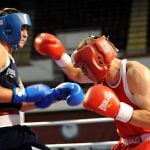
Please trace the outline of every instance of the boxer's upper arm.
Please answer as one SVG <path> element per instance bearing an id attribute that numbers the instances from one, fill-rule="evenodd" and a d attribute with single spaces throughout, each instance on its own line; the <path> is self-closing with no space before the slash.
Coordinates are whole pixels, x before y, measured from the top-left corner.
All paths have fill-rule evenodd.
<path id="1" fill-rule="evenodd" d="M 142 109 L 145 109 L 150 110 L 150 98 L 149 100 L 150 96 L 150 70 L 145 66 L 139 63 L 135 62 L 134 64 L 129 67 L 127 74 L 129 88 L 133 95 L 134 96 L 135 104 Z"/>
<path id="2" fill-rule="evenodd" d="M 4 49 L 5 48 L 0 47 L 0 72 L 4 70 L 5 68 L 9 63 L 9 59 L 7 53 Z"/>

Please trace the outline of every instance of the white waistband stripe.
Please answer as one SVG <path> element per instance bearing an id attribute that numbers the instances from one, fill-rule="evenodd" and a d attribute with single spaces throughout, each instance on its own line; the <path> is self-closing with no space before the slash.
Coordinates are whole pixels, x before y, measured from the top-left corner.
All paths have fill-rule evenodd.
<path id="1" fill-rule="evenodd" d="M 20 124 L 20 116 L 17 114 L 14 114 L 10 115 L 6 115 L 0 116 L 0 127 L 5 127 L 9 126 L 18 125 Z"/>

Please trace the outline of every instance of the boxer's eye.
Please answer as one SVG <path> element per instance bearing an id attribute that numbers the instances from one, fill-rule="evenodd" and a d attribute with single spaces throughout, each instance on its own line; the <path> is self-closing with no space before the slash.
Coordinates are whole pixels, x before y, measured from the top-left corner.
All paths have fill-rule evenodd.
<path id="1" fill-rule="evenodd" d="M 81 65 L 80 68 L 81 68 L 84 75 L 84 76 L 88 76 L 88 72 L 86 66 L 85 65 Z"/>
<path id="2" fill-rule="evenodd" d="M 104 63 L 103 59 L 99 56 L 98 58 L 99 64 L 103 64 Z"/>

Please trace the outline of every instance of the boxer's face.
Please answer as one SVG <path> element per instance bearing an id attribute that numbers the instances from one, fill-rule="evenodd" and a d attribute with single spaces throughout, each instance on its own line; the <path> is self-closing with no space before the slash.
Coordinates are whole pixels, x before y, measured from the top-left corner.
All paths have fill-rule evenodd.
<path id="1" fill-rule="evenodd" d="M 28 27 L 27 26 L 23 26 L 21 30 L 21 39 L 19 43 L 19 48 L 23 48 L 27 40 L 28 36 Z"/>

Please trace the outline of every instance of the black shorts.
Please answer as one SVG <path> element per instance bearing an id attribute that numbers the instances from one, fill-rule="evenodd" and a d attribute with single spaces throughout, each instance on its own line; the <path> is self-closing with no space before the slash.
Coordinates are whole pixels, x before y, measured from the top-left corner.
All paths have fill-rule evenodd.
<path id="1" fill-rule="evenodd" d="M 51 150 L 47 147 L 42 143 L 41 143 L 36 135 L 29 127 L 25 126 L 15 125 L 17 126 L 7 127 L 0 128 L 0 150 L 32 150 L 32 146 L 37 148 L 41 150 Z"/>

